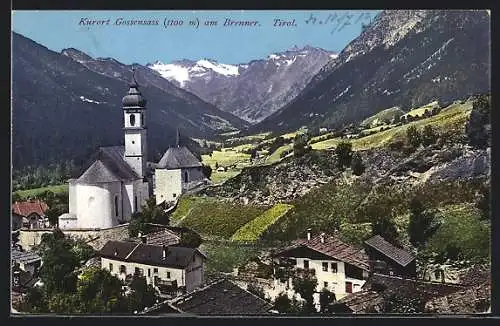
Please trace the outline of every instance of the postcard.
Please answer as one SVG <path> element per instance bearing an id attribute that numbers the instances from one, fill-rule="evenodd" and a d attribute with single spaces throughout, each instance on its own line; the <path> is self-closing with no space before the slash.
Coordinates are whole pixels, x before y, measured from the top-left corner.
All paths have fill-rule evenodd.
<path id="1" fill-rule="evenodd" d="M 491 314 L 491 220 L 490 213 L 491 83 L 490 10 L 378 10 L 52 11 L 12 10 L 12 92 L 11 315 L 16 316 L 35 314 L 52 315 L 229 316 L 324 316 L 375 314 Z"/>

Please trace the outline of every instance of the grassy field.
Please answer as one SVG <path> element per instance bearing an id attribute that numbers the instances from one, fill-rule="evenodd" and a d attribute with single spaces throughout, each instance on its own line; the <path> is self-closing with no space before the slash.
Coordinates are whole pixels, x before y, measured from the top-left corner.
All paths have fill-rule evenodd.
<path id="1" fill-rule="evenodd" d="M 67 193 L 68 191 L 68 184 L 65 184 L 61 185 L 56 185 L 44 187 L 25 190 L 19 190 L 13 193 L 20 195 L 19 196 L 22 198 L 26 198 L 33 197 L 42 193 L 46 191 L 50 191 L 56 193 Z"/>
<path id="2" fill-rule="evenodd" d="M 429 110 L 438 105 L 438 103 L 439 102 L 435 101 L 423 106 L 418 108 L 414 108 L 404 115 L 404 117 L 411 116 L 420 116 L 424 115 L 425 111 L 425 110 Z"/>
<path id="3" fill-rule="evenodd" d="M 223 182 L 237 175 L 242 171 L 240 170 L 229 170 L 231 171 L 227 171 L 221 172 L 213 171 L 210 179 L 216 184 L 222 183 Z"/>
<path id="4" fill-rule="evenodd" d="M 216 199 L 212 197 L 204 197 L 186 196 L 180 200 L 177 208 L 173 213 L 171 217 L 173 223 L 188 227 L 199 233 L 206 238 L 218 238 L 229 239 L 238 229 L 264 212 L 268 207 L 248 205 L 244 205 L 236 203 L 231 203 Z"/>
<path id="5" fill-rule="evenodd" d="M 208 258 L 206 265 L 206 270 L 207 274 L 211 274 L 219 272 L 232 272 L 234 268 L 243 265 L 251 259 L 257 256 L 261 248 L 256 246 L 243 246 L 235 244 L 225 244 L 205 242 L 200 246 L 200 250 L 206 253 Z"/>
<path id="6" fill-rule="evenodd" d="M 268 156 L 265 162 L 265 163 L 269 164 L 274 163 L 280 160 L 282 160 L 281 159 L 280 155 L 285 151 L 292 149 L 293 145 L 292 144 L 288 144 L 283 146 L 282 146 L 277 149 L 272 154 Z"/>
<path id="7" fill-rule="evenodd" d="M 434 116 L 416 121 L 374 134 L 358 139 L 352 139 L 353 150 L 362 150 L 384 146 L 394 141 L 404 139 L 406 133 L 406 129 L 410 126 L 414 126 L 418 128 L 422 128 L 426 125 L 430 125 L 440 130 L 463 130 L 464 127 L 472 108 L 472 102 L 467 102 L 463 104 L 452 105 L 453 107 L 443 111 Z M 332 148 L 343 140 L 339 138 L 335 138 L 312 144 L 312 149 L 321 150 Z"/>
<path id="8" fill-rule="evenodd" d="M 267 210 L 263 213 L 243 226 L 235 232 L 231 238 L 231 240 L 236 241 L 255 241 L 259 239 L 263 232 L 265 232 L 269 226 L 273 224 L 277 221 L 293 207 L 292 205 L 282 204 L 276 204 L 271 208 Z"/>
<path id="9" fill-rule="evenodd" d="M 364 120 L 360 125 L 362 126 L 366 126 L 368 127 L 383 121 L 389 121 L 397 116 L 398 117 L 404 115 L 404 111 L 397 107 L 393 107 L 381 111 L 370 117 Z"/>
<path id="10" fill-rule="evenodd" d="M 233 165 L 237 163 L 248 162 L 250 158 L 249 154 L 238 152 L 232 149 L 225 149 L 222 151 L 214 151 L 211 156 L 207 155 L 202 155 L 202 163 L 206 165 L 210 165 L 215 170 L 215 162 L 221 167 L 225 167 Z"/>

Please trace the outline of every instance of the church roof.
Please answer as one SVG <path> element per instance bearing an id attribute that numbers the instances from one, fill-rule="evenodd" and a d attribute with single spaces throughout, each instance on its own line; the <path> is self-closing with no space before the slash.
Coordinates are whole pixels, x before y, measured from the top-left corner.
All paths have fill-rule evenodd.
<path id="1" fill-rule="evenodd" d="M 103 183 L 119 181 L 130 181 L 139 179 L 139 177 L 128 164 L 124 159 L 124 146 L 113 146 L 111 147 L 101 147 L 99 150 L 97 159 L 77 180 L 78 183 L 88 183 L 92 184 L 99 183 Z"/>
<path id="2" fill-rule="evenodd" d="M 122 104 L 124 109 L 131 108 L 137 108 L 139 107 L 143 109 L 145 108 L 147 102 L 143 97 L 140 91 L 139 90 L 138 84 L 135 78 L 135 69 L 133 69 L 133 72 L 132 81 L 129 86 L 130 87 L 128 92 L 126 96 L 124 96 L 122 100 Z"/>
<path id="3" fill-rule="evenodd" d="M 170 147 L 165 153 L 159 162 L 156 168 L 163 169 L 175 169 L 197 167 L 201 167 L 202 164 L 195 155 L 184 146 L 180 146 L 176 147 Z"/>

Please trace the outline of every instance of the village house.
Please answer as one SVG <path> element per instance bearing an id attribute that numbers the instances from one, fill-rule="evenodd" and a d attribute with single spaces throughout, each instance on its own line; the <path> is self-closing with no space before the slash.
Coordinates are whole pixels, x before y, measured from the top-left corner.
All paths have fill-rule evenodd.
<path id="1" fill-rule="evenodd" d="M 401 276 L 412 278 L 416 277 L 416 257 L 411 253 L 401 248 L 395 246 L 387 241 L 379 235 L 375 235 L 364 242 L 365 246 L 365 251 L 369 258 L 371 266 L 371 270 L 375 272 L 392 275 Z"/>
<path id="2" fill-rule="evenodd" d="M 318 283 L 314 297 L 316 306 L 319 310 L 319 293 L 324 289 L 334 293 L 337 300 L 350 293 L 354 293 L 360 291 L 369 275 L 369 268 L 368 257 L 361 251 L 350 245 L 343 242 L 336 236 L 329 235 L 322 233 L 316 236 L 312 237 L 309 230 L 306 239 L 301 239 L 295 240 L 293 244 L 277 253 L 274 260 L 278 267 L 275 268 L 275 278 L 280 279 L 279 273 L 289 268 L 294 269 L 313 270 Z M 285 283 L 287 288 L 291 288 L 291 278 L 285 280 L 281 279 L 280 282 Z"/>
<path id="3" fill-rule="evenodd" d="M 12 204 L 12 225 L 18 227 L 21 220 L 22 228 L 34 229 L 45 228 L 49 226 L 49 221 L 45 214 L 49 207 L 44 201 L 38 200 L 33 200 L 23 201 L 19 202 L 17 201 Z"/>
<path id="4" fill-rule="evenodd" d="M 204 284 L 204 266 L 207 256 L 195 248 L 189 248 L 177 246 L 153 245 L 140 242 L 116 241 L 108 241 L 99 252 L 101 259 L 101 268 L 107 270 L 112 274 L 125 281 L 130 280 L 134 275 L 145 276 L 147 284 L 151 284 L 163 294 L 175 296 L 179 293 L 187 293 L 191 292 L 198 287 Z"/>
<path id="5" fill-rule="evenodd" d="M 224 278 L 213 281 L 209 284 L 190 293 L 163 302 L 144 312 L 144 314 L 153 315 L 163 315 L 175 313 L 187 313 L 199 315 L 261 315 L 270 314 L 273 307 L 271 303 L 240 287 L 230 280 Z"/>
<path id="6" fill-rule="evenodd" d="M 39 255 L 32 251 L 21 251 L 12 247 L 11 254 L 11 260 L 13 266 L 18 266 L 20 270 L 28 273 L 32 276 L 36 274 L 41 266 L 42 260 Z"/>

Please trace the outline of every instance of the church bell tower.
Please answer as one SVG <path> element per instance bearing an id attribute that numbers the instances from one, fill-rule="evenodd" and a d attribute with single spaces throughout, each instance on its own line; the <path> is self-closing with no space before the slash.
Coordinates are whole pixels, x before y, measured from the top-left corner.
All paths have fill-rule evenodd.
<path id="1" fill-rule="evenodd" d="M 138 84 L 135 78 L 135 70 L 134 68 L 132 81 L 129 86 L 129 90 L 126 96 L 123 96 L 122 103 L 124 114 L 125 151 L 124 156 L 125 160 L 142 179 L 146 176 L 147 148 L 147 130 L 145 118 L 146 101 L 140 92 Z"/>

